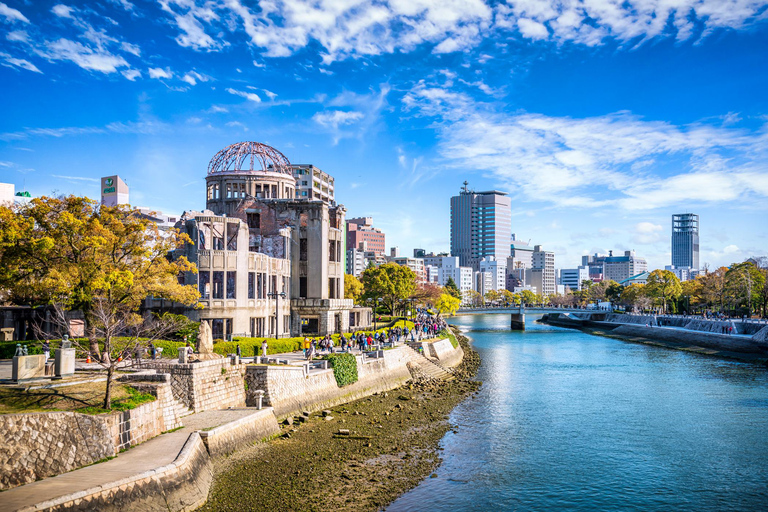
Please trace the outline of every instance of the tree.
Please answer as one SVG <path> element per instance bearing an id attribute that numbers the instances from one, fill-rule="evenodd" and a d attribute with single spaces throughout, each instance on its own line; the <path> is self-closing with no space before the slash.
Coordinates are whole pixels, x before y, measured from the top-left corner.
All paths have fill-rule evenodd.
<path id="1" fill-rule="evenodd" d="M 92 353 L 99 354 L 97 329 L 110 334 L 104 341 L 105 350 L 100 360 L 107 365 L 107 389 L 104 408 L 109 409 L 111 405 L 109 391 L 114 368 L 110 337 L 130 325 L 125 319 L 137 311 L 142 301 L 148 297 L 164 298 L 185 304 L 194 304 L 200 296 L 195 285 L 182 285 L 178 278 L 186 271 L 196 272 L 196 267 L 184 257 L 171 258 L 171 252 L 187 243 L 192 243 L 190 238 L 174 229 L 161 232 L 157 224 L 126 206 L 105 207 L 90 199 L 76 196 L 42 197 L 14 208 L 0 207 L 0 288 L 8 289 L 13 302 L 30 305 L 59 304 L 64 309 L 84 312 Z"/>
<path id="2" fill-rule="evenodd" d="M 484 298 L 486 302 L 493 303 L 497 303 L 503 295 L 498 291 L 496 290 L 490 290 L 486 293 Z"/>
<path id="3" fill-rule="evenodd" d="M 381 299 L 394 316 L 399 305 L 412 295 L 416 288 L 416 274 L 407 267 L 392 263 L 388 263 L 378 267 L 365 269 L 361 279 L 364 289 L 363 298 L 376 300 Z"/>
<path id="4" fill-rule="evenodd" d="M 477 307 L 483 305 L 483 296 L 478 292 L 474 290 L 468 290 L 465 297 L 466 301 L 470 304 Z"/>
<path id="5" fill-rule="evenodd" d="M 680 281 L 674 273 L 668 270 L 663 270 L 657 269 L 650 273 L 647 279 L 647 283 L 645 289 L 647 296 L 661 301 L 663 308 L 666 313 L 668 301 L 677 299 L 682 293 L 682 289 Z"/>
<path id="6" fill-rule="evenodd" d="M 530 290 L 526 289 L 520 292 L 521 302 L 530 305 L 535 303 L 538 297 Z"/>
<path id="7" fill-rule="evenodd" d="M 701 305 L 703 302 L 703 279 L 700 277 L 682 282 L 681 283 L 681 287 L 682 291 L 680 296 L 681 308 L 684 300 L 685 307 L 685 311 L 690 314 L 695 307 Z"/>
<path id="8" fill-rule="evenodd" d="M 519 296 L 515 295 L 510 291 L 505 289 L 501 291 L 501 299 L 505 305 L 514 305 L 519 304 Z"/>
<path id="9" fill-rule="evenodd" d="M 459 299 L 448 293 L 443 293 L 437 301 L 434 307 L 441 313 L 450 316 L 454 315 L 459 308 L 461 303 L 460 299 Z"/>
<path id="10" fill-rule="evenodd" d="M 430 307 L 435 304 L 442 294 L 443 292 L 443 288 L 435 283 L 423 283 L 425 284 L 418 285 L 417 288 L 409 298 L 413 300 L 415 305 L 425 305 Z"/>
<path id="11" fill-rule="evenodd" d="M 702 295 L 708 305 L 711 307 L 717 305 L 721 311 L 725 305 L 726 293 L 726 281 L 725 277 L 728 270 L 728 267 L 721 267 L 716 270 L 701 277 L 703 286 Z"/>
<path id="12" fill-rule="evenodd" d="M 460 290 L 453 279 L 449 277 L 444 287 L 446 292 L 461 301 L 462 295 Z"/>
<path id="13" fill-rule="evenodd" d="M 605 294 L 606 299 L 614 303 L 619 303 L 621 295 L 625 288 L 617 282 L 613 280 L 609 280 L 606 287 Z"/>
<path id="14" fill-rule="evenodd" d="M 753 262 L 749 261 L 732 265 L 725 275 L 726 287 L 726 292 L 731 301 L 733 308 L 742 307 L 746 307 L 749 316 L 751 316 L 753 304 L 759 304 L 761 301 L 763 288 L 765 284 L 765 277 Z"/>
<path id="15" fill-rule="evenodd" d="M 352 299 L 355 304 L 360 304 L 360 299 L 363 293 L 364 287 L 360 280 L 353 275 L 346 274 L 344 278 L 344 295 L 345 299 Z"/>
<path id="16" fill-rule="evenodd" d="M 641 300 L 646 298 L 644 289 L 645 285 L 637 283 L 633 283 L 626 287 L 625 287 L 620 296 L 619 303 L 628 308 L 634 309 L 636 306 L 640 306 Z"/>

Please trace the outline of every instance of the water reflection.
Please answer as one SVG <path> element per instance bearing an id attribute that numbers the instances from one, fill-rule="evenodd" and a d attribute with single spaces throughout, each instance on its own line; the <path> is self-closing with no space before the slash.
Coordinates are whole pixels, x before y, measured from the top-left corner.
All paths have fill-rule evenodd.
<path id="1" fill-rule="evenodd" d="M 768 476 L 768 445 L 764 434 L 768 425 L 768 373 L 761 367 L 583 334 L 575 331 L 528 323 L 526 333 L 509 332 L 507 315 L 458 316 L 455 323 L 466 328 L 483 360 L 478 378 L 485 382 L 477 395 L 460 405 L 450 416 L 459 433 L 448 433 L 442 441 L 444 462 L 435 479 L 429 479 L 391 505 L 389 511 L 420 510 L 452 511 L 457 510 L 763 510 L 768 500 L 765 483 Z"/>

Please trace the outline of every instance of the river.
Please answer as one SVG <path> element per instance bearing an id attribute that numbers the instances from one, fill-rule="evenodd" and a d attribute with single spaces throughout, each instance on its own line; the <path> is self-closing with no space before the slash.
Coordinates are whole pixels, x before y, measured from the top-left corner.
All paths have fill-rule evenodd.
<path id="1" fill-rule="evenodd" d="M 477 378 L 484 382 L 478 394 L 459 405 L 450 415 L 457 432 L 449 432 L 441 442 L 443 462 L 433 476 L 389 505 L 387 512 L 414 511 L 561 510 L 674 511 L 687 510 L 768 510 L 768 371 L 763 367 L 589 335 L 581 332 L 533 323 L 529 317 L 526 332 L 509 332 L 509 315 L 462 315 L 451 321 L 466 330 L 483 361 Z"/>

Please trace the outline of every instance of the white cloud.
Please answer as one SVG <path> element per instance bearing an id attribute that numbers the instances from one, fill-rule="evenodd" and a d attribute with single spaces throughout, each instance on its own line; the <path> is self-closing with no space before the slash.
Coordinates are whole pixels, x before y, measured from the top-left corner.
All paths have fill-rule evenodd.
<path id="1" fill-rule="evenodd" d="M 133 69 L 128 69 L 130 70 L 126 70 L 122 71 L 123 76 L 127 79 L 131 81 L 135 81 L 135 79 L 141 76 L 141 72 L 139 70 Z"/>
<path id="2" fill-rule="evenodd" d="M 82 181 L 98 183 L 101 180 L 97 178 L 91 178 L 79 176 L 74 176 L 62 175 L 52 174 L 49 176 L 56 178 L 63 179 L 71 181 Z"/>
<path id="3" fill-rule="evenodd" d="M 489 27 L 493 16 L 492 9 L 480 0 L 393 0 L 377 3 L 366 3 L 357 1 L 335 2 L 318 2 L 311 0 L 277 0 L 261 3 L 259 11 L 254 11 L 239 0 L 227 0 L 226 5 L 238 18 L 253 44 L 265 49 L 266 55 L 273 57 L 288 56 L 305 47 L 313 40 L 317 41 L 325 51 L 323 56 L 325 64 L 354 55 L 377 55 L 401 50 L 408 51 L 423 43 L 438 43 L 435 52 L 446 52 L 469 48 L 478 40 L 478 34 Z"/>
<path id="4" fill-rule="evenodd" d="M 4 17 L 6 22 L 14 22 L 19 21 L 25 23 L 29 23 L 29 20 L 19 11 L 13 8 L 9 7 L 4 3 L 0 2 L 0 16 Z"/>
<path id="5" fill-rule="evenodd" d="M 666 238 L 663 234 L 664 228 L 660 225 L 645 221 L 636 224 L 634 230 L 635 235 L 633 239 L 638 243 L 645 244 L 650 244 L 660 242 L 666 240 Z"/>
<path id="6" fill-rule="evenodd" d="M 7 34 L 6 37 L 7 40 L 17 42 L 29 42 L 29 36 L 27 32 L 22 30 L 18 30 L 16 31 L 12 31 Z"/>
<path id="7" fill-rule="evenodd" d="M 230 111 L 229 110 L 223 107 L 216 105 L 213 106 L 208 109 L 209 114 L 210 113 L 227 113 Z"/>
<path id="8" fill-rule="evenodd" d="M 40 51 L 41 55 L 52 61 L 59 60 L 67 60 L 73 62 L 83 69 L 105 73 L 111 73 L 115 72 L 122 67 L 129 67 L 128 63 L 120 56 L 113 55 L 105 49 L 101 48 L 93 48 L 86 46 L 81 43 L 62 38 L 57 41 L 46 43 L 46 50 Z"/>
<path id="9" fill-rule="evenodd" d="M 268 90 L 264 89 L 262 89 L 265 95 L 269 97 L 271 99 L 269 100 L 274 100 L 277 96 L 277 94 Z"/>
<path id="10" fill-rule="evenodd" d="M 51 10 L 56 16 L 66 18 L 72 18 L 72 13 L 74 10 L 73 8 L 63 4 L 56 4 Z"/>
<path id="11" fill-rule="evenodd" d="M 440 153 L 450 165 L 490 172 L 504 185 L 530 200 L 550 203 L 558 207 L 576 206 L 593 208 L 610 205 L 629 210 L 661 208 L 684 201 L 695 203 L 734 201 L 748 197 L 768 198 L 768 123 L 757 132 L 700 123 L 680 126 L 658 121 L 646 121 L 627 112 L 582 119 L 527 113 L 503 114 L 491 106 L 476 102 L 469 95 L 435 86 L 428 86 L 422 82 L 403 98 L 403 104 L 418 115 L 434 117 L 438 128 Z M 664 166 L 670 156 L 681 163 L 671 169 Z"/>
<path id="12" fill-rule="evenodd" d="M 3 61 L 3 65 L 7 67 L 12 67 L 21 68 L 30 71 L 38 73 L 43 73 L 35 65 L 27 60 L 23 59 L 15 58 L 8 54 L 0 52 L 0 57 Z"/>
<path id="13" fill-rule="evenodd" d="M 197 50 L 215 50 L 220 46 L 205 31 L 202 22 L 212 22 L 220 18 L 206 1 L 203 6 L 198 6 L 194 0 L 160 0 L 159 2 L 163 10 L 172 15 L 177 26 L 183 33 L 176 38 L 177 43 L 181 46 L 186 47 L 190 47 Z M 176 11 L 178 10 L 185 11 L 183 14 Z"/>
<path id="14" fill-rule="evenodd" d="M 193 86 L 200 82 L 206 82 L 210 80 L 209 76 L 198 73 L 194 71 L 190 71 L 183 76 L 181 80 Z"/>
<path id="15" fill-rule="evenodd" d="M 123 41 L 120 45 L 121 49 L 126 52 L 134 55 L 139 57 L 141 53 L 141 50 L 139 46 L 128 42 Z"/>
<path id="16" fill-rule="evenodd" d="M 243 97 L 250 101 L 258 103 L 261 102 L 261 98 L 256 94 L 243 91 L 236 90 L 232 88 L 227 88 L 226 91 L 231 94 Z"/>
<path id="17" fill-rule="evenodd" d="M 0 133 L 0 140 L 7 141 L 27 139 L 31 137 L 52 137 L 59 138 L 68 136 L 72 136 L 109 133 L 109 132 L 126 134 L 131 133 L 148 135 L 157 133 L 166 129 L 166 125 L 158 122 L 114 122 L 101 127 L 73 127 L 51 128 L 28 128 L 22 131 L 12 132 Z"/>
<path id="18" fill-rule="evenodd" d="M 312 118 L 317 123 L 323 126 L 337 129 L 341 126 L 351 124 L 360 120 L 364 117 L 361 112 L 351 112 L 335 110 L 333 111 L 328 111 L 315 113 Z"/>
<path id="19" fill-rule="evenodd" d="M 165 69 L 161 68 L 149 68 L 148 71 L 149 77 L 153 79 L 169 79 L 173 77 L 173 72 L 167 66 Z"/>
<path id="20" fill-rule="evenodd" d="M 546 39 L 549 35 L 547 29 L 543 24 L 533 20 L 525 18 L 521 18 L 517 20 L 517 24 L 522 35 L 528 38 L 535 39 Z"/>
<path id="21" fill-rule="evenodd" d="M 501 41 L 511 33 L 518 33 L 524 38 L 574 42 L 590 46 L 600 45 L 609 40 L 636 44 L 658 37 L 670 37 L 680 41 L 705 37 L 717 29 L 744 29 L 767 18 L 765 0 L 629 0 L 621 2 L 612 0 L 508 0 L 504 3 L 487 0 L 382 0 L 375 2 L 356 0 L 268 0 L 256 3 L 239 0 L 159 0 L 162 9 L 169 14 L 180 32 L 177 41 L 180 45 L 208 51 L 215 50 L 226 44 L 221 34 L 243 30 L 253 45 L 263 49 L 267 57 L 288 57 L 314 43 L 319 44 L 324 64 L 352 57 L 410 51 L 423 44 L 434 44 L 433 53 L 449 53 L 474 48 L 483 38 Z M 255 67 L 264 66 L 254 60 Z"/>

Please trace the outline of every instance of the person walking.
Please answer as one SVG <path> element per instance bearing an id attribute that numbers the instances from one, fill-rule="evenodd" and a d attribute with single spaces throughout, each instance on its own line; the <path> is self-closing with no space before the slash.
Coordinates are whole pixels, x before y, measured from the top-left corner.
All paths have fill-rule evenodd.
<path id="1" fill-rule="evenodd" d="M 50 345 L 49 340 L 46 339 L 42 345 L 43 354 L 44 354 L 46 362 L 50 357 Z"/>
<path id="2" fill-rule="evenodd" d="M 266 339 L 265 338 L 262 342 L 261 347 L 262 353 L 262 357 L 266 357 L 267 356 L 268 346 Z"/>

